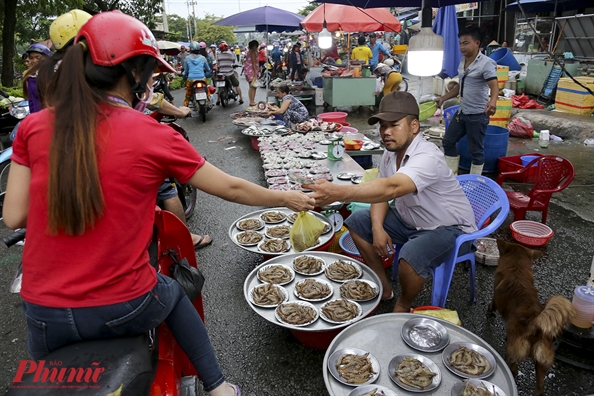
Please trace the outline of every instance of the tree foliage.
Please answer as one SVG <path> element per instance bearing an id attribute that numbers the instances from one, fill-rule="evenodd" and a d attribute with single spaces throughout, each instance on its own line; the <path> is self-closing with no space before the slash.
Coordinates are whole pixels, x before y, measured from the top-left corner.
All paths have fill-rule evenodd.
<path id="1" fill-rule="evenodd" d="M 311 3 L 306 6 L 298 10 L 298 14 L 305 16 L 306 16 L 311 12 L 317 8 L 320 4 L 316 3 Z"/>
<path id="2" fill-rule="evenodd" d="M 206 14 L 204 18 L 200 19 L 197 19 L 197 31 L 194 35 L 194 40 L 199 42 L 202 41 L 209 45 L 213 43 L 217 44 L 224 40 L 228 43 L 233 43 L 237 40 L 233 31 L 233 27 L 225 26 L 218 26 L 213 23 L 223 18 L 222 17 L 218 17 L 212 14 Z"/>
<path id="3" fill-rule="evenodd" d="M 167 35 L 167 40 L 176 42 L 181 41 L 189 41 L 188 37 L 187 28 L 187 19 L 180 16 L 176 14 L 167 15 L 168 27 L 169 32 Z"/>

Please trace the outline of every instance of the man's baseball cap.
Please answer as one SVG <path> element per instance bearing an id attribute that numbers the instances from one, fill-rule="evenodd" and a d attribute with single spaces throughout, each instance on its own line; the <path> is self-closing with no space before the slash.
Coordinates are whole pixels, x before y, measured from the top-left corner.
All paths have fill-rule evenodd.
<path id="1" fill-rule="evenodd" d="M 370 33 L 369 35 L 370 39 L 371 37 L 376 38 L 376 34 L 374 33 Z"/>
<path id="2" fill-rule="evenodd" d="M 419 107 L 413 95 L 407 92 L 395 91 L 387 95 L 381 100 L 379 108 L 379 113 L 373 116 L 368 119 L 368 124 L 371 125 L 381 121 L 395 122 L 408 115 L 412 115 L 419 116 Z"/>

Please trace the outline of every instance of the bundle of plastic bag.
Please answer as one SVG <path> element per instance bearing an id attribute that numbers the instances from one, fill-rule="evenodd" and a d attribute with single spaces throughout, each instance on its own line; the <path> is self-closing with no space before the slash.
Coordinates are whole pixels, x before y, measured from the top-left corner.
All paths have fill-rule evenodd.
<path id="1" fill-rule="evenodd" d="M 535 100 L 531 100 L 529 97 L 524 94 L 520 95 L 512 95 L 512 100 L 513 108 L 530 109 L 542 109 L 545 107 L 542 105 L 538 104 Z"/>
<path id="2" fill-rule="evenodd" d="M 301 211 L 298 215 L 290 231 L 290 240 L 295 251 L 300 252 L 312 247 L 318 243 L 318 240 L 322 233 L 324 228 L 324 223 L 311 214 L 305 211 Z"/>
<path id="3" fill-rule="evenodd" d="M 508 127 L 509 132 L 512 137 L 526 138 L 529 139 L 533 137 L 534 129 L 530 121 L 520 116 L 515 116 L 509 124 Z"/>

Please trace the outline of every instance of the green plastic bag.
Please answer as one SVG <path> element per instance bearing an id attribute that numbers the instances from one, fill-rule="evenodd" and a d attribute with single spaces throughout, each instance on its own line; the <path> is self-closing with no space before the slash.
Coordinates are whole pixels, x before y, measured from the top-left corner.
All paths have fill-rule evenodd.
<path id="1" fill-rule="evenodd" d="M 311 214 L 305 211 L 301 211 L 298 215 L 296 220 L 291 228 L 290 234 L 290 238 L 294 251 L 299 252 L 303 251 L 314 246 L 318 243 L 318 240 L 321 235 L 324 228 L 324 223 Z"/>

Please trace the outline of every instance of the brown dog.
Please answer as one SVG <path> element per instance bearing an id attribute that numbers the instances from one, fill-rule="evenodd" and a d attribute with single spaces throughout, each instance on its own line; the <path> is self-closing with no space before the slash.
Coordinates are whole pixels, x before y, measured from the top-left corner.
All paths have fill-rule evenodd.
<path id="1" fill-rule="evenodd" d="M 528 249 L 520 245 L 497 240 L 500 255 L 498 267 L 495 273 L 495 283 L 494 296 L 489 308 L 490 313 L 496 310 L 501 313 L 506 325 L 507 339 L 506 351 L 508 364 L 514 376 L 518 374 L 518 363 L 529 357 L 534 360 L 536 369 L 536 388 L 533 395 L 538 396 L 544 395 L 544 377 L 554 362 L 553 338 L 559 335 L 576 312 L 571 303 L 564 297 L 557 295 L 550 298 L 544 307 L 538 300 L 538 291 L 535 287 L 532 268 L 533 261 L 543 256 L 542 252 Z"/>

